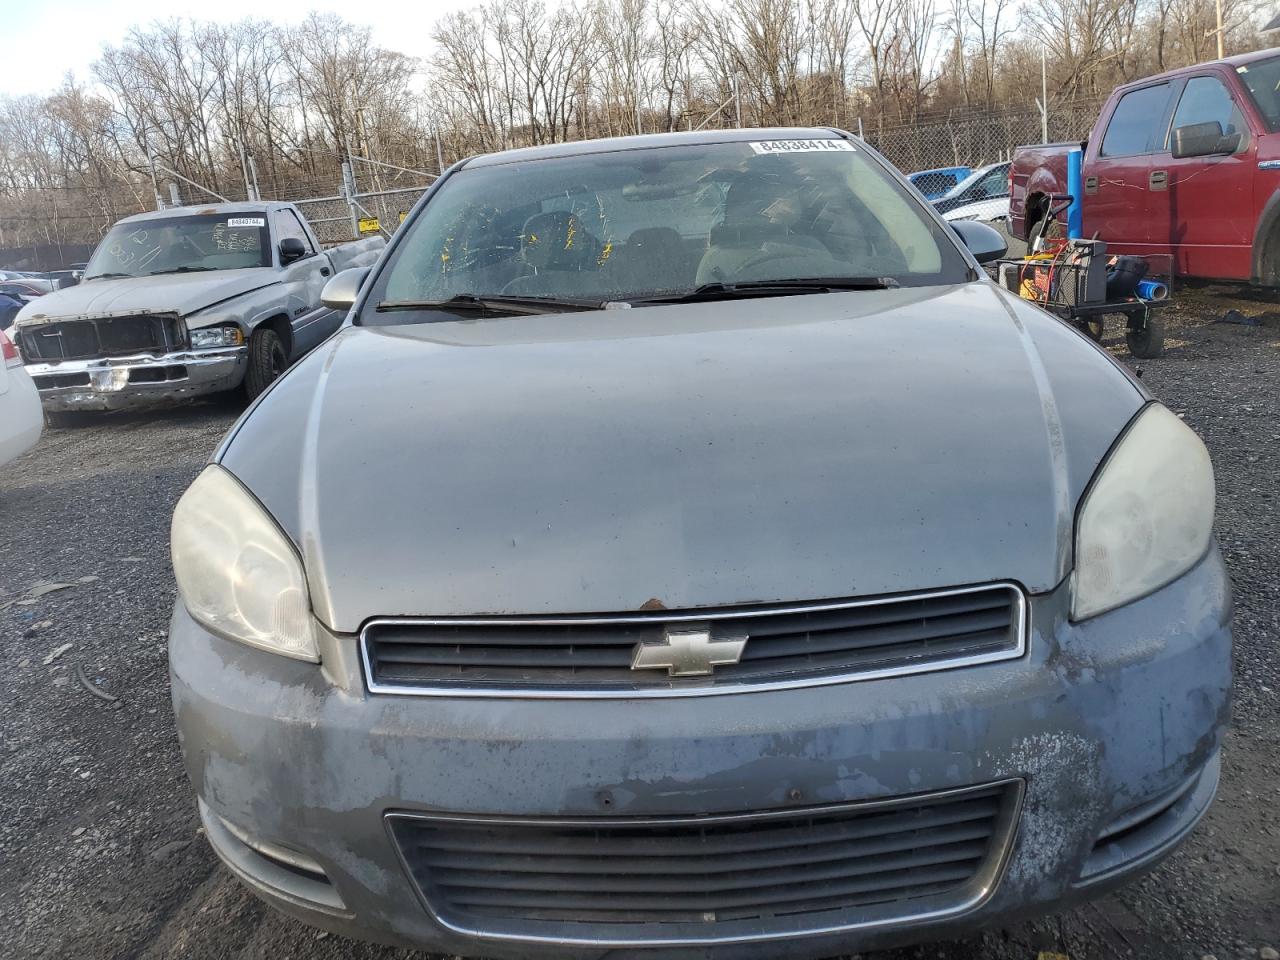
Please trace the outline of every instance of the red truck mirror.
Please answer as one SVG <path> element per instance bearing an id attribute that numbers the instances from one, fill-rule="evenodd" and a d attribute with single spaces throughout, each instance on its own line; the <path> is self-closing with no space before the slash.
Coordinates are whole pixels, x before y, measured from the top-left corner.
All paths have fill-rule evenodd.
<path id="1" fill-rule="evenodd" d="M 1242 138 L 1239 132 L 1224 135 L 1220 123 L 1215 120 L 1203 123 L 1191 124 L 1178 127 L 1173 130 L 1171 147 L 1172 156 L 1177 159 L 1232 154 L 1238 149 Z"/>

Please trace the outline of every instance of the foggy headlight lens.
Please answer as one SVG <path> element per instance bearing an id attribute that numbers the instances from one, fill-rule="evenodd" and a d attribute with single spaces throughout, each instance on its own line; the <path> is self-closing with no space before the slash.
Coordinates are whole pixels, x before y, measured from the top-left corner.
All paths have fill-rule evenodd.
<path id="1" fill-rule="evenodd" d="M 1144 596 L 1188 571 L 1206 552 L 1210 543 L 1214 511 L 1214 477 L 1208 452 L 1198 436 L 1163 405 L 1151 403 L 1138 416 L 1104 463 L 1079 509 L 1076 539 L 1072 619 L 1085 619 Z"/>
<path id="2" fill-rule="evenodd" d="M 190 335 L 192 347 L 198 349 L 241 345 L 244 341 L 243 333 L 239 328 L 232 326 L 223 326 L 191 330 Z"/>
<path id="3" fill-rule="evenodd" d="M 175 510 L 171 531 L 172 561 L 179 592 L 186 609 L 197 622 L 216 634 L 282 655 L 315 662 L 319 661 L 304 570 L 295 549 L 264 509 L 225 469 L 213 464 L 205 469 L 183 495 Z"/>

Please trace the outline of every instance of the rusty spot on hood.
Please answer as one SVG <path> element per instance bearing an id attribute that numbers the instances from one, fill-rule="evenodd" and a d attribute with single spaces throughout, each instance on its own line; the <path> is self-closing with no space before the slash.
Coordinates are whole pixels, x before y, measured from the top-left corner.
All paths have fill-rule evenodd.
<path id="1" fill-rule="evenodd" d="M 667 608 L 663 602 L 656 598 L 650 598 L 641 605 L 639 609 L 642 611 L 649 611 L 666 610 Z"/>

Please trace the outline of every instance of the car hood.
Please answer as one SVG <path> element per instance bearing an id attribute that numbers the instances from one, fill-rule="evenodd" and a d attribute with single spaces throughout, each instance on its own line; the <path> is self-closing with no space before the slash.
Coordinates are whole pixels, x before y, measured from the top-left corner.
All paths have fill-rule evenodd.
<path id="1" fill-rule="evenodd" d="M 57 319 L 105 317 L 152 312 L 177 313 L 183 317 L 229 299 L 278 282 L 275 272 L 270 268 L 246 268 L 182 274 L 164 274 L 152 277 L 109 279 L 89 281 L 45 295 L 24 308 L 17 318 L 17 324 L 36 323 Z"/>
<path id="2" fill-rule="evenodd" d="M 353 632 L 370 616 L 598 612 L 851 597 L 1010 579 L 1037 593 L 1054 587 L 1069 571 L 1074 506 L 1112 442 L 1145 400 L 1136 383 L 1083 336 L 989 282 L 950 287 L 831 294 L 526 317 L 346 329 L 282 378 L 225 443 L 218 458 L 274 515 L 302 552 L 318 617 L 336 631 Z"/>
<path id="3" fill-rule="evenodd" d="M 1004 219 L 1009 213 L 1009 197 L 1000 197 L 970 202 L 939 211 L 947 222 L 968 219 L 975 219 L 987 221 Z"/>

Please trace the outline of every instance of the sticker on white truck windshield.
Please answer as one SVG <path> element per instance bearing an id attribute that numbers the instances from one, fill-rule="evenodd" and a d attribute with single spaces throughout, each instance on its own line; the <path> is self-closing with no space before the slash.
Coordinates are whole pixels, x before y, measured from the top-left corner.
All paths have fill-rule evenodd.
<path id="1" fill-rule="evenodd" d="M 787 140 L 753 141 L 748 144 L 756 154 L 778 154 L 808 152 L 855 152 L 855 147 L 847 141 L 840 139 L 819 139 L 817 140 Z"/>
<path id="2" fill-rule="evenodd" d="M 265 218 L 257 217 L 232 217 L 227 219 L 227 226 L 231 228 L 242 227 L 261 227 L 265 226 Z"/>

